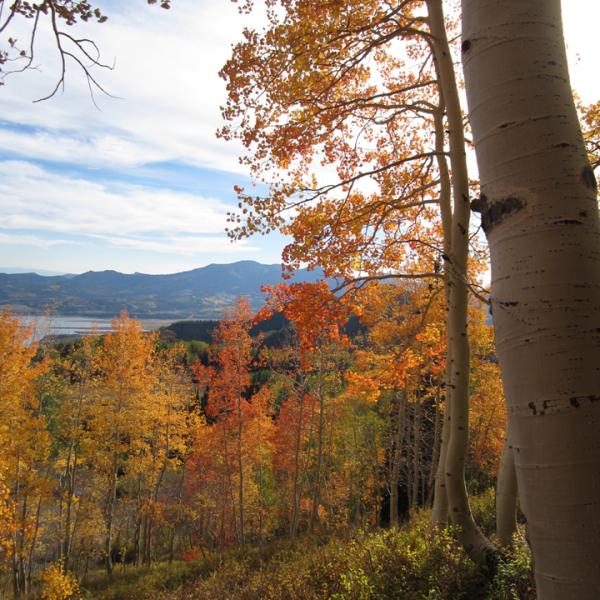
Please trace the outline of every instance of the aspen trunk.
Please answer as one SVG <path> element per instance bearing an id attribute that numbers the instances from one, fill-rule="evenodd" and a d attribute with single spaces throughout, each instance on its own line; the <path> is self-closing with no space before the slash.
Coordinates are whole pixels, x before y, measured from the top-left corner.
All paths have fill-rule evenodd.
<path id="1" fill-rule="evenodd" d="M 451 349 L 449 346 L 446 358 L 445 391 L 445 399 L 439 457 L 436 471 L 434 489 L 434 500 L 432 510 L 431 520 L 434 525 L 443 526 L 447 525 L 448 513 L 448 498 L 446 490 L 445 467 L 447 456 L 448 443 L 450 438 L 451 404 L 451 390 L 448 384 L 450 380 Z"/>
<path id="2" fill-rule="evenodd" d="M 431 506 L 433 497 L 436 472 L 438 465 L 441 447 L 441 437 L 440 437 L 442 421 L 442 417 L 440 409 L 440 400 L 441 390 L 438 386 L 435 402 L 433 407 L 434 411 L 434 434 L 432 446 L 432 457 L 428 472 L 426 495 L 426 505 Z"/>
<path id="3" fill-rule="evenodd" d="M 112 555 L 113 541 L 112 537 L 113 533 L 114 506 L 116 499 L 117 478 L 116 463 L 116 456 L 115 459 L 115 470 L 111 477 L 110 487 L 107 500 L 105 516 L 106 522 L 106 528 L 104 549 L 105 555 L 105 566 L 108 577 L 112 577 L 113 567 Z"/>
<path id="4" fill-rule="evenodd" d="M 291 523 L 290 528 L 290 536 L 295 538 L 297 531 L 300 513 L 300 487 L 299 482 L 300 472 L 300 457 L 302 437 L 303 408 L 304 402 L 304 394 L 302 389 L 298 396 L 298 417 L 296 425 L 295 437 L 294 460 L 294 464 L 293 487 L 292 491 L 293 495 L 293 506 Z"/>
<path id="5" fill-rule="evenodd" d="M 177 527 L 182 517 L 182 507 L 183 495 L 186 473 L 186 463 L 185 459 L 182 463 L 181 475 L 178 487 L 177 498 L 177 508 L 175 521 L 172 525 L 169 544 L 169 564 L 173 563 L 174 557 L 175 539 L 176 537 Z"/>
<path id="6" fill-rule="evenodd" d="M 396 426 L 394 434 L 394 443 L 392 451 L 392 465 L 390 481 L 390 511 L 389 518 L 390 526 L 394 527 L 398 525 L 398 489 L 402 459 L 402 445 L 404 436 L 405 420 L 405 401 L 402 391 L 397 398 Z"/>
<path id="7" fill-rule="evenodd" d="M 465 481 L 465 465 L 468 451 L 470 354 L 467 321 L 468 298 L 467 279 L 467 267 L 469 243 L 469 184 L 467 170 L 462 115 L 452 58 L 446 34 L 442 4 L 442 0 L 427 0 L 428 18 L 433 41 L 432 46 L 441 94 L 446 108 L 452 176 L 452 198 L 453 202 L 452 239 L 448 279 L 450 299 L 448 317 L 448 342 L 450 358 L 450 381 L 446 383 L 451 387 L 450 420 L 450 433 L 445 464 L 445 474 L 449 513 L 452 523 L 459 526 L 459 536 L 463 546 L 477 561 L 484 562 L 493 548 L 474 522 L 468 500 Z"/>
<path id="8" fill-rule="evenodd" d="M 245 541 L 244 494 L 244 476 L 243 453 L 243 428 L 242 405 L 242 398 L 238 394 L 237 403 L 238 429 L 237 434 L 238 473 L 239 483 L 238 491 L 239 511 L 239 540 L 241 545 L 244 545 Z M 241 394 L 241 389 L 239 393 Z"/>
<path id="9" fill-rule="evenodd" d="M 496 531 L 501 545 L 508 546 L 512 544 L 513 535 L 516 531 L 517 487 L 513 450 L 507 432 L 501 457 L 497 481 L 496 498 Z"/>
<path id="10" fill-rule="evenodd" d="M 445 108 L 443 97 L 440 93 L 439 109 L 434 113 L 434 121 L 436 156 L 440 178 L 440 208 L 443 230 L 444 268 L 444 281 L 446 301 L 450 306 L 450 256 L 452 252 L 452 205 L 451 201 L 452 189 L 449 170 L 445 153 L 446 148 L 445 139 L 446 135 L 444 122 Z M 448 343 L 446 357 L 445 382 L 445 404 L 443 416 L 440 448 L 436 471 L 434 489 L 434 497 L 431 520 L 434 525 L 446 526 L 448 517 L 448 502 L 445 479 L 445 466 L 450 435 L 451 408 L 452 402 L 450 381 L 452 357 L 452 347 Z"/>
<path id="11" fill-rule="evenodd" d="M 67 572 L 69 568 L 70 558 L 70 553 L 72 545 L 72 513 L 73 501 L 75 493 L 75 487 L 77 463 L 77 453 L 74 454 L 73 463 L 71 466 L 71 455 L 73 455 L 73 444 L 69 451 L 68 467 L 65 476 L 67 480 L 67 490 L 66 512 L 64 525 L 63 540 L 61 547 L 61 554 L 63 558 L 63 569 Z"/>
<path id="12" fill-rule="evenodd" d="M 421 407 L 419 398 L 415 396 L 413 406 L 413 461 L 411 499 L 411 509 L 414 509 L 419 504 L 419 488 L 421 480 L 420 476 L 421 466 L 420 457 L 421 459 Z"/>
<path id="13" fill-rule="evenodd" d="M 563 40 L 560 0 L 463 0 L 463 59 L 470 116 L 481 181 L 481 198 L 471 206 L 480 213 L 490 249 L 492 276 L 492 303 L 497 349 L 507 401 L 521 508 L 526 518 L 534 560 L 538 599 L 600 599 L 600 368 L 600 227 L 598 215 L 596 178 L 588 162 L 573 101 Z"/>
<path id="14" fill-rule="evenodd" d="M 323 446 L 325 410 L 325 402 L 323 384 L 323 357 L 321 352 L 319 358 L 319 384 L 318 388 L 319 410 L 319 420 L 318 427 L 316 467 L 310 521 L 310 529 L 313 530 L 318 520 L 318 509 L 320 501 L 320 493 L 323 457 Z"/>
<path id="15" fill-rule="evenodd" d="M 224 456 L 228 493 L 231 502 L 232 512 L 232 521 L 235 533 L 235 535 L 239 545 L 242 545 L 242 540 L 239 529 L 239 523 L 237 518 L 233 484 L 231 474 L 229 456 L 227 441 L 225 438 L 223 441 Z M 222 525 L 222 532 L 224 538 L 224 519 Z"/>

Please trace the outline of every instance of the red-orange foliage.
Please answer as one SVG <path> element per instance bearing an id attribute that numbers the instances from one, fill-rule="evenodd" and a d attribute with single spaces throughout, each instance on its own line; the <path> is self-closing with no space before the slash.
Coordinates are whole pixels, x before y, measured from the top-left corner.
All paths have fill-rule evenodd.
<path id="1" fill-rule="evenodd" d="M 305 361 L 307 353 L 313 350 L 320 344 L 326 341 L 339 341 L 343 338 L 342 327 L 349 317 L 348 309 L 331 291 L 326 281 L 319 281 L 314 283 L 305 283 L 282 284 L 275 286 L 264 286 L 262 290 L 268 293 L 266 305 L 257 315 L 257 319 L 264 319 L 276 312 L 282 312 L 289 321 L 293 323 L 298 339 L 302 360 Z"/>
<path id="2" fill-rule="evenodd" d="M 265 420 L 269 404 L 265 400 L 265 390 L 260 390 L 252 396 L 251 368 L 255 359 L 256 344 L 249 333 L 254 318 L 249 303 L 246 299 L 240 299 L 234 310 L 227 312 L 214 332 L 211 350 L 211 365 L 207 367 L 199 364 L 194 367 L 196 380 L 207 388 L 208 399 L 204 410 L 210 424 L 198 431 L 195 451 L 191 464 L 204 487 L 203 493 L 212 510 L 220 509 L 220 543 L 226 543 L 234 539 L 242 545 L 245 540 L 247 526 L 261 529 L 264 519 L 264 512 L 261 500 L 263 468 L 269 462 L 268 433 L 270 421 Z"/>

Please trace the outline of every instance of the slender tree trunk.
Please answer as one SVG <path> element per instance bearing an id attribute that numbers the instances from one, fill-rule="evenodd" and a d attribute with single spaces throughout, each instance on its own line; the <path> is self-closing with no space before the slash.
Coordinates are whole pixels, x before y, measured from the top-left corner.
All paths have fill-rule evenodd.
<path id="1" fill-rule="evenodd" d="M 302 389 L 298 396 L 298 417 L 296 425 L 295 437 L 293 487 L 293 501 L 292 516 L 290 528 L 290 536 L 294 538 L 297 532 L 300 511 L 300 488 L 299 484 L 300 468 L 300 456 L 302 437 L 303 409 L 304 401 L 304 394 Z"/>
<path id="2" fill-rule="evenodd" d="M 41 492 L 38 501 L 35 516 L 35 522 L 32 540 L 31 541 L 28 554 L 27 575 L 27 590 L 30 591 L 31 587 L 32 574 L 35 550 L 39 532 L 41 511 L 43 496 Z M 47 480 L 49 473 L 49 468 L 46 473 L 45 480 Z"/>
<path id="3" fill-rule="evenodd" d="M 63 569 L 67 572 L 69 566 L 71 542 L 71 530 L 72 508 L 75 485 L 75 471 L 77 463 L 77 458 L 75 454 L 74 462 L 72 466 L 70 465 L 67 476 L 68 480 L 65 522 L 64 524 L 63 541 L 61 552 L 63 559 Z M 70 449 L 69 454 L 73 451 Z"/>
<path id="4" fill-rule="evenodd" d="M 19 554 L 19 531 L 16 527 L 12 535 L 12 553 L 11 551 L 12 580 L 13 594 L 14 598 L 19 598 L 22 590 L 19 578 L 18 558 Z M 13 496 L 13 500 L 15 507 L 18 506 L 20 493 L 20 477 L 19 458 L 17 455 L 16 460 L 16 470 Z"/>
<path id="5" fill-rule="evenodd" d="M 390 510 L 389 517 L 390 527 L 394 527 L 398 525 L 399 517 L 398 491 L 402 458 L 402 447 L 404 435 L 406 406 L 403 392 L 399 392 L 396 401 L 396 419 L 392 451 L 392 464 L 390 482 Z"/>
<path id="6" fill-rule="evenodd" d="M 142 561 L 144 566 L 149 567 L 150 563 L 151 527 L 152 529 L 151 517 L 147 508 L 143 521 L 143 540 Z"/>
<path id="7" fill-rule="evenodd" d="M 115 465 L 114 470 L 111 476 L 111 480 L 107 499 L 105 516 L 106 520 L 106 529 L 104 550 L 105 554 L 105 567 L 108 576 L 112 577 L 113 566 L 112 555 L 112 543 L 114 512 L 114 506 L 116 498 L 117 479 L 116 460 L 117 460 L 115 455 L 114 461 Z"/>
<path id="8" fill-rule="evenodd" d="M 310 520 L 310 529 L 313 530 L 318 519 L 318 509 L 320 501 L 321 473 L 322 469 L 323 453 L 324 419 L 325 415 L 323 380 L 323 358 L 320 352 L 319 365 L 319 387 L 318 391 L 319 407 L 319 419 L 317 443 L 317 458 L 312 505 Z"/>
<path id="9" fill-rule="evenodd" d="M 239 524 L 236 511 L 233 483 L 231 477 L 231 473 L 229 455 L 227 440 L 225 438 L 223 446 L 224 451 L 223 455 L 224 457 L 226 473 L 228 492 L 232 508 L 232 518 L 235 535 L 239 545 L 243 544 L 239 528 Z M 224 520 L 223 518 L 222 527 L 222 532 L 224 532 Z"/>
<path id="10" fill-rule="evenodd" d="M 450 436 L 451 406 L 451 394 L 449 394 L 449 387 L 446 383 L 445 390 L 445 397 L 439 457 L 437 465 L 434 488 L 434 499 L 431 519 L 433 524 L 444 527 L 447 523 L 448 517 L 448 499 L 446 490 L 445 467 L 447 455 L 448 444 Z M 446 359 L 446 382 L 449 382 L 449 376 L 451 361 L 450 350 L 449 348 Z"/>
<path id="11" fill-rule="evenodd" d="M 501 457 L 497 481 L 496 496 L 496 532 L 502 546 L 510 546 L 512 543 L 513 536 L 517 529 L 516 517 L 517 501 L 517 484 L 513 452 L 509 437 L 507 432 Z"/>
<path id="12" fill-rule="evenodd" d="M 404 435 L 405 459 L 404 463 L 405 471 L 405 475 L 404 480 L 406 484 L 406 496 L 408 504 L 409 514 L 412 509 L 412 491 L 413 477 L 412 442 L 413 438 L 412 417 L 410 413 L 414 413 L 414 405 L 407 403 L 406 412 Z"/>
<path id="13" fill-rule="evenodd" d="M 177 508 L 175 521 L 172 525 L 169 546 L 169 563 L 172 563 L 174 559 L 174 553 L 177 524 L 181 521 L 182 513 L 182 509 L 183 491 L 185 482 L 186 468 L 185 459 L 182 463 L 182 469 L 181 476 L 178 487 L 177 500 Z"/>
<path id="14" fill-rule="evenodd" d="M 493 548 L 475 523 L 469 505 L 465 481 L 465 466 L 468 450 L 470 354 L 467 319 L 468 300 L 467 277 L 467 267 L 469 244 L 469 224 L 470 216 L 469 189 L 462 115 L 452 58 L 446 34 L 442 4 L 442 0 L 427 0 L 429 25 L 433 38 L 432 45 L 440 88 L 446 109 L 452 177 L 453 218 L 452 227 L 452 239 L 449 272 L 450 297 L 448 319 L 448 345 L 451 349 L 450 380 L 447 384 L 451 386 L 450 433 L 445 464 L 445 473 L 449 512 L 452 523 L 459 526 L 459 537 L 466 550 L 479 562 L 487 561 Z"/>
<path id="15" fill-rule="evenodd" d="M 492 303 L 497 349 L 508 407 L 521 510 L 526 516 L 534 560 L 538 599 L 600 599 L 600 368 L 600 233 L 596 181 L 588 160 L 574 106 L 563 39 L 560 0 L 463 0 L 463 59 L 471 121 L 481 182 L 481 197 L 472 207 L 480 213 L 490 249 L 492 274 Z"/>
<path id="16" fill-rule="evenodd" d="M 13 598 L 20 598 L 20 589 L 18 575 L 17 557 L 14 539 L 13 540 L 13 550 L 11 559 L 12 567 L 11 572 L 12 578 Z"/>
<path id="17" fill-rule="evenodd" d="M 23 498 L 20 525 L 17 567 L 18 571 L 19 585 L 20 592 L 25 594 L 27 591 L 26 587 L 25 568 L 25 550 L 26 528 L 28 509 L 28 497 L 26 494 Z"/>
<path id="18" fill-rule="evenodd" d="M 243 430 L 242 407 L 242 400 L 241 395 L 238 395 L 237 403 L 238 421 L 237 443 L 238 461 L 238 465 L 239 487 L 238 491 L 239 503 L 239 521 L 240 543 L 242 546 L 245 542 L 244 519 L 244 481 L 243 458 Z"/>
<path id="19" fill-rule="evenodd" d="M 434 433 L 432 449 L 432 458 L 429 468 L 426 493 L 427 497 L 426 501 L 428 506 L 430 506 L 433 498 L 436 473 L 436 470 L 438 465 L 441 447 L 441 435 L 442 414 L 440 408 L 440 400 L 441 390 L 438 385 L 434 407 Z"/>
<path id="20" fill-rule="evenodd" d="M 134 539 L 134 563 L 137 568 L 141 565 L 141 561 L 142 551 L 141 549 L 142 523 L 143 520 L 141 516 L 137 516 L 135 524 Z"/>
<path id="21" fill-rule="evenodd" d="M 450 306 L 450 276 L 449 271 L 451 267 L 449 260 L 451 254 L 452 238 L 451 182 L 445 152 L 445 130 L 444 121 L 445 107 L 441 96 L 439 109 L 434 113 L 435 139 L 438 168 L 440 175 L 440 210 L 442 218 L 443 231 L 444 265 L 444 281 L 446 300 L 447 305 Z M 439 526 L 445 526 L 448 518 L 448 502 L 445 478 L 445 468 L 448 444 L 450 437 L 452 397 L 450 383 L 452 356 L 452 348 L 448 343 L 446 355 L 445 384 L 444 391 L 445 399 L 439 456 L 436 465 L 436 471 L 434 489 L 434 498 L 431 517 L 432 523 Z"/>
<path id="22" fill-rule="evenodd" d="M 421 460 L 421 406 L 419 397 L 415 397 L 413 407 L 413 461 L 412 486 L 411 505 L 413 509 L 419 504 L 419 492 L 420 482 Z"/>

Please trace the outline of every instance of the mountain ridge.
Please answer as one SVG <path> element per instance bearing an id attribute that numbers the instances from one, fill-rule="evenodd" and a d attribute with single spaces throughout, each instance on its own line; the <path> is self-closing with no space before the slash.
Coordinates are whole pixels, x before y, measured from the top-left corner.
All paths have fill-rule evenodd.
<path id="1" fill-rule="evenodd" d="M 41 275 L 34 273 L 0 273 L 0 306 L 12 305 L 17 313 L 42 314 L 46 311 L 66 316 L 75 315 L 94 317 L 110 317 L 125 309 L 133 316 L 141 318 L 209 319 L 220 317 L 224 309 L 233 305 L 238 297 L 246 295 L 255 309 L 262 305 L 264 296 L 261 291 L 261 285 L 273 285 L 283 281 L 281 265 L 246 260 L 232 263 L 214 263 L 191 270 L 167 274 L 121 273 L 115 270 L 89 271 L 76 275 Z M 318 269 L 313 271 L 299 270 L 291 281 L 315 281 L 323 277 L 322 271 Z"/>

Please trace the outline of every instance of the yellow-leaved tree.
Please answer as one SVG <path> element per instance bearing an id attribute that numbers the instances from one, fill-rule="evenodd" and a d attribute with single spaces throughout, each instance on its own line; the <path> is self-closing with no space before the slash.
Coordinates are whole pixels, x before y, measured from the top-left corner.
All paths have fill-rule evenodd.
<path id="1" fill-rule="evenodd" d="M 0 528 L 0 557 L 5 565 L 9 564 L 11 568 L 13 595 L 19 597 L 28 591 L 31 579 L 31 558 L 39 533 L 41 504 L 48 489 L 46 485 L 47 475 L 46 465 L 49 457 L 50 441 L 38 396 L 38 381 L 48 367 L 44 361 L 34 361 L 38 349 L 36 343 L 31 343 L 32 329 L 22 326 L 20 319 L 3 310 L 0 314 L 0 513 L 6 520 Z"/>

